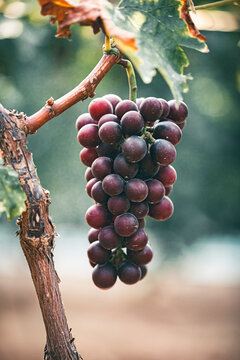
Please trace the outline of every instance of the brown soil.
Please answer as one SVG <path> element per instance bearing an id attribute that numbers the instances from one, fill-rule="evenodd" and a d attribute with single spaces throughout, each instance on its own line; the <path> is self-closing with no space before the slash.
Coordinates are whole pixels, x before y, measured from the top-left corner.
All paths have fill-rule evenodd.
<path id="1" fill-rule="evenodd" d="M 173 280 L 172 276 L 165 275 L 160 278 L 149 275 L 147 279 L 136 286 L 125 286 L 118 283 L 112 290 L 104 291 L 98 290 L 89 281 L 78 279 L 63 279 L 62 291 L 69 324 L 72 328 L 78 350 L 85 360 L 226 360 L 240 360 L 240 289 L 231 287 L 195 286 L 188 284 L 181 279 Z M 45 334 L 40 312 L 30 278 L 25 275 L 18 278 L 0 278 L 0 360 L 38 360 L 43 359 L 43 353 Z"/>

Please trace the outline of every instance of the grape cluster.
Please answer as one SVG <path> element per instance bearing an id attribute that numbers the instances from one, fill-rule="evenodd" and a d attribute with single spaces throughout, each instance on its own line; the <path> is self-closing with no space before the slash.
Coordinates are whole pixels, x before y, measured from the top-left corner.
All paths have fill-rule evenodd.
<path id="1" fill-rule="evenodd" d="M 184 102 L 178 103 L 174 100 L 168 101 L 154 97 L 142 98 L 137 99 L 137 104 L 130 100 L 122 100 L 117 95 L 109 94 L 91 101 L 89 105 L 89 113 L 85 113 L 79 116 L 76 123 L 78 141 L 83 147 L 80 153 L 80 158 L 83 164 L 87 166 L 85 177 L 87 182 L 86 189 L 87 193 L 96 203 L 86 211 L 86 220 L 91 228 L 88 235 L 90 246 L 88 250 L 89 263 L 94 267 L 92 276 L 94 284 L 100 288 L 105 289 L 112 287 L 116 281 L 117 277 L 126 284 L 134 284 L 145 277 L 147 270 L 146 266 L 152 259 L 153 253 L 148 241 L 148 237 L 144 229 L 146 216 L 162 221 L 171 217 L 174 209 L 172 201 L 168 197 L 176 180 L 176 171 L 170 164 L 175 160 L 176 154 L 175 145 L 180 141 L 188 112 L 188 108 Z"/>

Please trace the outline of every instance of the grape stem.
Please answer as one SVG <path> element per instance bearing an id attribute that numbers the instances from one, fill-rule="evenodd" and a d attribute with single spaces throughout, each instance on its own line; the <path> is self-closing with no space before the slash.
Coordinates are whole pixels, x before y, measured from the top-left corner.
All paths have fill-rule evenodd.
<path id="1" fill-rule="evenodd" d="M 117 48 L 115 52 L 111 47 L 109 53 L 105 53 L 90 74 L 78 85 L 72 90 L 55 101 L 52 96 L 41 109 L 32 115 L 26 118 L 25 123 L 26 130 L 25 128 L 26 133 L 31 134 L 35 133 L 40 127 L 53 118 L 56 117 L 76 103 L 84 100 L 90 97 L 95 96 L 95 89 L 99 83 L 112 67 L 120 61 L 121 57 L 121 54 Z"/>
<path id="2" fill-rule="evenodd" d="M 105 51 L 108 52 L 111 50 L 111 42 L 110 37 L 106 35 L 105 38 Z"/>
<path id="3" fill-rule="evenodd" d="M 122 59 L 119 62 L 119 64 L 125 68 L 127 73 L 129 88 L 129 99 L 136 103 L 137 93 L 137 85 L 135 73 L 132 63 L 128 60 Z"/>
<path id="4" fill-rule="evenodd" d="M 214 2 L 201 5 L 199 5 L 195 6 L 195 10 L 202 10 L 214 7 L 223 6 L 225 5 L 236 4 L 240 2 L 239 0 L 222 0 Z"/>

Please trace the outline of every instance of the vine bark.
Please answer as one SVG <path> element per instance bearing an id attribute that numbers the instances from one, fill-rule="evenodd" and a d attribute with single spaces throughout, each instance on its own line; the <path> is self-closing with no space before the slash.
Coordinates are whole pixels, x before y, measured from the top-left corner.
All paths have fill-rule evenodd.
<path id="1" fill-rule="evenodd" d="M 26 209 L 18 220 L 20 243 L 29 266 L 45 325 L 47 340 L 44 355 L 44 360 L 77 360 L 81 359 L 74 344 L 74 340 L 68 327 L 66 316 L 64 310 L 59 287 L 60 281 L 54 268 L 53 255 L 55 232 L 55 227 L 49 216 L 49 207 L 50 203 L 49 192 L 41 186 L 32 157 L 27 148 L 27 134 L 34 132 L 49 120 L 63 112 L 78 101 L 83 100 L 90 96 L 94 96 L 94 89 L 114 64 L 119 62 L 120 56 L 110 54 L 103 56 L 91 73 L 74 89 L 56 101 L 48 100 L 47 105 L 38 112 L 28 118 L 22 113 L 6 110 L 0 103 L 0 149 L 3 153 L 6 164 L 10 165 L 17 172 L 21 186 L 26 195 Z"/>

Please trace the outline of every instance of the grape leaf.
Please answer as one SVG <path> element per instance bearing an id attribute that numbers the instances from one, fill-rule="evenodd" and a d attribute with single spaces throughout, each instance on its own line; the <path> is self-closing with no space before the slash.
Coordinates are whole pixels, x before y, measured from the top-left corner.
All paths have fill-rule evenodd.
<path id="1" fill-rule="evenodd" d="M 3 164 L 3 159 L 0 159 L 0 216 L 5 212 L 8 220 L 10 220 L 16 216 L 20 215 L 25 209 L 25 205 L 24 202 L 26 198 L 23 192 L 19 183 L 18 177 L 15 171 L 9 166 L 5 167 Z"/>
<path id="2" fill-rule="evenodd" d="M 121 40 L 121 42 L 131 48 L 136 49 L 135 38 L 132 33 L 116 26 L 109 15 L 109 9 L 113 8 L 112 4 L 105 0 L 82 0 L 75 2 L 68 0 L 39 0 L 41 7 L 41 15 L 52 15 L 51 22 L 53 23 L 58 22 L 58 28 L 57 37 L 70 37 L 71 33 L 70 28 L 71 24 L 80 23 L 80 25 L 88 25 L 92 26 L 94 33 L 98 33 L 102 29 L 107 35 L 115 37 Z"/>
<path id="3" fill-rule="evenodd" d="M 188 59 L 181 46 L 183 46 L 195 49 L 204 52 L 208 51 L 205 39 L 197 30 L 190 17 L 187 5 L 187 0 L 122 0 L 112 14 L 114 22 L 120 27 L 127 29 L 134 29 L 138 49 L 136 52 L 118 39 L 116 41 L 122 52 L 126 54 L 132 61 L 139 72 L 144 82 L 148 83 L 152 80 L 157 68 L 168 84 L 173 94 L 174 98 L 182 100 L 182 93 L 187 91 L 186 79 L 191 79 L 191 75 L 183 75 L 184 68 L 189 65 Z"/>

